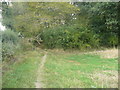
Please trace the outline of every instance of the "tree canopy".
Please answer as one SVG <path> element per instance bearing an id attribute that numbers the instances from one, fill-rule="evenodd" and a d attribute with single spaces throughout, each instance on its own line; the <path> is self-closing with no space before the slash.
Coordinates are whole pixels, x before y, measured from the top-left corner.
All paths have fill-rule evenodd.
<path id="1" fill-rule="evenodd" d="M 120 3 L 114 2 L 98 2 L 94 3 L 90 2 L 75 2 L 71 4 L 67 2 L 30 2 L 22 3 L 18 2 L 12 3 L 12 6 L 7 5 L 4 1 L 2 5 L 3 9 L 3 13 L 2 11 L 3 19 L 3 24 L 8 28 L 17 32 L 18 32 L 22 33 L 25 37 L 34 38 L 38 36 L 37 40 L 43 40 L 43 44 L 48 46 L 46 47 L 51 47 L 51 43 L 53 43 L 52 48 L 59 46 L 64 47 L 76 48 L 80 48 L 84 47 L 89 48 L 101 46 L 111 47 L 112 46 L 117 46 L 118 42 L 118 29 L 119 19 L 118 10 L 119 12 L 118 5 Z M 59 44 L 57 42 L 60 40 Z"/>

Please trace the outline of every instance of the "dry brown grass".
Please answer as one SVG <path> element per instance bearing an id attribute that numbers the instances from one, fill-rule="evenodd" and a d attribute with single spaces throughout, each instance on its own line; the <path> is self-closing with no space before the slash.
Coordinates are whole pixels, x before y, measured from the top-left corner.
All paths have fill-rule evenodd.
<path id="1" fill-rule="evenodd" d="M 73 50 L 68 50 L 64 51 L 63 49 L 56 49 L 50 50 L 52 49 L 47 49 L 48 52 L 51 52 L 57 54 L 67 54 L 65 55 L 72 54 L 91 54 L 100 55 L 102 59 L 103 58 L 118 58 L 118 49 L 113 48 L 111 49 L 102 50 L 90 51 L 92 52 L 87 51 Z"/>
<path id="2" fill-rule="evenodd" d="M 103 58 L 118 58 L 118 49 L 109 49 L 111 50 L 107 50 L 99 52 L 97 53 Z"/>
<path id="3" fill-rule="evenodd" d="M 97 51 L 97 50 L 92 52 L 84 53 L 87 54 L 93 54 L 100 55 L 102 59 L 103 58 L 118 58 L 118 49 L 112 48 L 114 49 L 109 49 Z"/>
<path id="4" fill-rule="evenodd" d="M 94 81 L 96 85 L 97 86 L 105 88 L 118 88 L 118 71 L 108 70 L 104 71 L 102 71 L 100 72 L 96 71 L 95 73 L 90 75 L 90 79 L 91 77 L 93 81 Z"/>

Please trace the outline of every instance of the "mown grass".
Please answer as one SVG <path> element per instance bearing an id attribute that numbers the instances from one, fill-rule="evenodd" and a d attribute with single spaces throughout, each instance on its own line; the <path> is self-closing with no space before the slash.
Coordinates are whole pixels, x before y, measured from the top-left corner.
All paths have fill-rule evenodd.
<path id="1" fill-rule="evenodd" d="M 46 51 L 48 52 L 47 55 L 46 62 L 44 65 L 44 66 L 41 71 L 42 72 L 39 78 L 40 78 L 41 81 L 40 82 L 44 85 L 41 87 L 48 88 L 117 88 L 118 82 L 117 72 L 118 70 L 118 62 L 117 58 L 102 58 L 98 55 L 91 54 L 75 53 L 62 52 L 62 53 L 58 51 L 56 52 L 52 51 Z M 38 76 L 37 77 L 38 73 L 37 72 L 40 66 L 39 66 L 41 62 L 42 57 L 44 54 L 44 52 L 39 50 L 40 51 L 29 51 L 22 53 L 20 54 L 22 55 L 17 56 L 18 60 L 15 63 L 8 66 L 6 67 L 10 69 L 6 71 L 4 71 L 3 80 L 3 88 L 35 88 L 35 83 Z"/>
<path id="2" fill-rule="evenodd" d="M 102 58 L 101 57 L 97 55 L 87 54 L 70 54 L 72 53 L 65 55 L 67 54 L 55 53 L 49 53 L 46 61 L 47 61 L 45 65 L 44 70 L 43 77 L 44 77 L 42 82 L 45 84 L 44 87 L 53 88 L 77 88 L 75 87 L 82 88 L 100 88 L 105 87 L 103 88 L 117 87 L 117 74 L 114 72 L 117 72 L 118 68 L 117 62 L 117 58 L 112 59 L 108 59 Z M 114 77 L 115 75 L 115 80 L 109 79 L 106 80 L 106 78 L 110 78 Z M 101 82 L 100 78 L 102 78 L 103 76 L 103 81 Z M 114 83 L 114 85 L 113 86 L 110 82 Z M 101 76 L 97 75 L 100 74 Z M 106 71 L 106 74 L 105 72 L 103 71 Z M 107 74 L 108 71 L 109 74 Z M 104 80 L 105 78 L 106 82 Z M 111 71 L 113 72 L 110 72 Z"/>
<path id="3" fill-rule="evenodd" d="M 2 86 L 4 88 L 34 88 L 35 86 L 35 84 L 34 84 L 36 80 L 37 70 L 40 67 L 38 66 L 41 60 L 41 56 L 44 55 L 35 51 L 29 51 L 28 53 L 28 51 L 24 53 L 21 53 L 20 57 L 19 55 L 18 58 L 19 60 L 15 62 L 15 63 L 8 66 L 6 67 L 10 69 L 6 71 L 4 71 Z"/>

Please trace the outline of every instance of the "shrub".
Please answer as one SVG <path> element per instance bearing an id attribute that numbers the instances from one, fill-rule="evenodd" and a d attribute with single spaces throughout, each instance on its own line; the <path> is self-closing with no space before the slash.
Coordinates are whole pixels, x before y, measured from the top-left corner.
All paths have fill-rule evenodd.
<path id="1" fill-rule="evenodd" d="M 100 42 L 101 46 L 110 47 L 117 47 L 118 45 L 118 35 L 117 35 L 113 33 L 105 33 L 101 35 Z M 106 38 L 106 36 L 107 36 L 107 37 Z"/>
<path id="2" fill-rule="evenodd" d="M 95 34 L 91 31 L 86 28 L 82 27 L 70 26 L 65 26 L 61 27 L 53 28 L 42 31 L 40 38 L 43 40 L 43 44 L 48 48 L 57 48 L 72 49 L 70 48 L 79 49 L 84 49 L 88 48 L 97 47 L 99 46 L 99 39 L 97 39 L 97 35 Z"/>
<path id="3" fill-rule="evenodd" d="M 19 47 L 19 37 L 16 35 L 18 34 L 10 30 L 9 30 L 2 31 L 2 35 L 1 33 L 2 37 L 2 54 L 3 60 L 4 60 L 9 58 L 10 60 L 14 55 L 16 51 Z"/>
<path id="4" fill-rule="evenodd" d="M 13 43 L 15 45 L 19 42 L 19 38 L 17 34 L 17 33 L 14 32 L 10 30 L 6 30 L 2 32 L 2 42 L 5 43 Z"/>

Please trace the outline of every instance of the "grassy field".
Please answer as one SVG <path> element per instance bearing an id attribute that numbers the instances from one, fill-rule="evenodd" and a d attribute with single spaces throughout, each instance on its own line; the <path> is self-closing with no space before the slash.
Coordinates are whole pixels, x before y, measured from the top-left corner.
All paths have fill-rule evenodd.
<path id="1" fill-rule="evenodd" d="M 40 82 L 44 84 L 43 85 L 42 87 L 47 88 L 117 88 L 118 82 L 118 62 L 117 57 L 115 58 L 104 58 L 97 54 L 88 54 L 74 53 L 55 51 L 46 51 L 48 52 L 46 56 L 46 61 L 41 71 L 42 71 L 42 73 L 40 77 Z M 30 52 L 26 52 L 26 54 L 25 55 L 21 55 L 20 62 L 19 60 L 14 64 L 9 66 L 10 68 L 11 69 L 4 73 L 3 80 L 3 88 L 18 88 L 22 87 L 22 88 L 26 87 L 35 88 L 35 83 L 37 76 L 37 71 L 39 68 L 39 63 L 41 63 L 41 58 L 42 58 L 44 54 L 39 51 L 32 51 Z"/>
<path id="2" fill-rule="evenodd" d="M 76 88 L 74 87 L 83 88 L 100 88 L 105 87 L 103 88 L 110 87 L 117 87 L 117 69 L 118 71 L 117 62 L 117 58 L 111 59 L 101 58 L 101 57 L 97 55 L 87 54 L 74 54 L 72 53 L 68 54 L 62 53 L 58 53 L 54 52 L 56 53 L 49 53 L 45 64 L 43 78 L 44 76 L 43 82 L 45 83 L 45 87 L 53 88 L 51 87 L 58 88 Z"/>
<path id="3" fill-rule="evenodd" d="M 42 53 L 35 51 L 28 51 L 30 52 L 20 53 L 23 55 L 18 56 L 19 60 L 15 61 L 17 62 L 8 66 L 6 64 L 5 67 L 3 69 L 4 73 L 3 76 L 2 85 L 3 83 L 2 87 L 5 88 L 34 88 L 35 86 L 35 84 L 34 84 L 36 80 L 37 74 L 37 72 L 36 74 L 38 67 L 39 69 L 39 63 L 41 62 L 41 58 L 43 55 Z M 9 70 L 6 70 L 7 69 Z"/>

